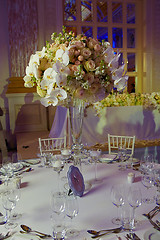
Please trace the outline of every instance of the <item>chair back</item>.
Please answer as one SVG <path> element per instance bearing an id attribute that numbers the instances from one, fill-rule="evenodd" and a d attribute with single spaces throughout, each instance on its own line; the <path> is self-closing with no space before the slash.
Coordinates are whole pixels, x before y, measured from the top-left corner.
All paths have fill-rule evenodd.
<path id="1" fill-rule="evenodd" d="M 66 148 L 66 136 L 62 137 L 56 138 L 47 138 L 43 139 L 41 138 L 37 139 L 39 140 L 39 145 L 40 153 L 41 155 L 45 153 L 49 153 L 58 152 Z"/>
<path id="2" fill-rule="evenodd" d="M 127 151 L 127 155 L 131 156 L 131 155 L 133 156 L 135 144 L 135 136 L 119 136 L 108 134 L 108 148 L 109 154 L 116 154 L 118 153 L 118 149 L 120 146 L 124 146 L 125 147 Z"/>

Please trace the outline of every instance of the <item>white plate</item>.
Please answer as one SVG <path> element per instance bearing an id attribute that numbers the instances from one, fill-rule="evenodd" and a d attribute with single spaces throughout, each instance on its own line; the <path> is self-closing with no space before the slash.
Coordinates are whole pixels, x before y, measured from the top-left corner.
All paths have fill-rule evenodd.
<path id="1" fill-rule="evenodd" d="M 130 158 L 126 161 L 131 162 L 133 162 L 135 165 L 135 163 L 139 163 L 141 161 L 139 159 L 135 158 L 131 159 L 133 158 Z"/>
<path id="2" fill-rule="evenodd" d="M 108 162 L 114 160 L 115 159 L 117 155 L 113 154 L 104 154 L 100 157 L 100 161 L 104 162 Z"/>
<path id="3" fill-rule="evenodd" d="M 22 170 L 24 166 L 23 165 L 22 163 L 13 163 L 12 168 L 14 172 Z"/>
<path id="4" fill-rule="evenodd" d="M 28 159 L 23 161 L 26 162 L 26 163 L 35 165 L 40 163 L 40 160 L 38 159 Z"/>
<path id="5" fill-rule="evenodd" d="M 159 231 L 155 229 L 150 229 L 152 230 L 147 230 L 149 231 L 145 232 L 144 236 L 144 240 L 160 240 L 160 232 Z"/>

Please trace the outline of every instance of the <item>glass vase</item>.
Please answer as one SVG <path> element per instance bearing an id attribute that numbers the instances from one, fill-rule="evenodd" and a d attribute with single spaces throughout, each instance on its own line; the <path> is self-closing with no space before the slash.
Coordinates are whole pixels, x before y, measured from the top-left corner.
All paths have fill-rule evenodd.
<path id="1" fill-rule="evenodd" d="M 78 156 L 82 154 L 83 150 L 82 137 L 82 129 L 83 125 L 84 111 L 84 104 L 83 100 L 74 98 L 72 104 L 69 105 L 69 112 L 70 126 L 71 130 L 72 146 L 71 148 L 72 154 L 75 160 L 78 161 Z"/>

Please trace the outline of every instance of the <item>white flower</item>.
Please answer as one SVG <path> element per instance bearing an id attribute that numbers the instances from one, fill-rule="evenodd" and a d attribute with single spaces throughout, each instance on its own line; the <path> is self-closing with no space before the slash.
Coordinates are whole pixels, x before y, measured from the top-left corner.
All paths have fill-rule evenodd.
<path id="1" fill-rule="evenodd" d="M 115 80 L 121 78 L 124 72 L 124 63 L 122 66 L 117 69 L 113 69 L 115 70 L 112 72 L 112 79 Z"/>
<path id="2" fill-rule="evenodd" d="M 55 78 L 57 74 L 53 69 L 54 68 L 49 68 L 45 70 L 44 73 L 43 79 L 50 82 L 56 82 Z"/>
<path id="3" fill-rule="evenodd" d="M 46 50 L 44 46 L 41 51 L 36 51 L 36 55 L 40 58 L 43 58 L 45 56 L 45 52 Z"/>
<path id="4" fill-rule="evenodd" d="M 34 86 L 34 85 L 33 81 L 32 81 L 30 76 L 25 76 L 24 78 L 25 84 L 24 82 L 24 86 L 30 88 Z"/>
<path id="5" fill-rule="evenodd" d="M 104 52 L 104 59 L 106 63 L 108 63 L 112 61 L 112 60 L 115 56 L 115 54 L 113 49 L 110 45 Z"/>
<path id="6" fill-rule="evenodd" d="M 56 54 L 55 58 L 61 62 L 66 66 L 69 64 L 69 54 L 67 50 L 65 51 L 62 49 L 58 49 L 56 53 Z"/>
<path id="7" fill-rule="evenodd" d="M 50 105 L 56 106 L 58 104 L 58 100 L 63 100 L 67 98 L 67 94 L 65 90 L 58 88 L 57 88 L 53 90 L 52 91 L 49 96 L 49 94 L 46 95 L 46 97 L 41 99 L 41 103 L 46 107 L 48 107 Z"/>
<path id="8" fill-rule="evenodd" d="M 61 86 L 65 86 L 67 82 L 67 77 L 70 73 L 70 71 L 68 67 L 66 67 L 58 61 L 53 65 L 53 70 L 57 73 L 56 78 L 56 82 L 59 87 Z"/>
<path id="9" fill-rule="evenodd" d="M 114 81 L 114 87 L 117 88 L 117 91 L 123 91 L 125 88 L 127 84 L 128 78 L 127 74 L 126 76 L 122 77 L 121 78 Z"/>

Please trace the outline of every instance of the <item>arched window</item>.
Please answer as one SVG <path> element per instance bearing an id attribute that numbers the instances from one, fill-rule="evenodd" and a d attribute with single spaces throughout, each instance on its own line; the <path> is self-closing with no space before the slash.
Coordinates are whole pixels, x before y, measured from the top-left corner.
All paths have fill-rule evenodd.
<path id="1" fill-rule="evenodd" d="M 91 36 L 100 40 L 104 39 L 110 42 L 116 53 L 117 49 L 122 53 L 121 57 L 120 62 L 126 62 L 126 70 L 129 77 L 127 91 L 130 92 L 135 92 L 133 91 L 141 92 L 142 88 L 141 84 L 142 76 L 142 34 L 142 13 L 141 15 L 142 7 L 142 0 L 63 0 L 63 7 L 64 24 L 69 32 L 71 30 L 77 34 L 84 33 L 87 37 Z"/>

